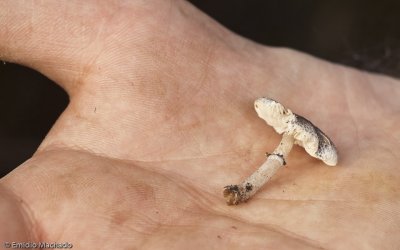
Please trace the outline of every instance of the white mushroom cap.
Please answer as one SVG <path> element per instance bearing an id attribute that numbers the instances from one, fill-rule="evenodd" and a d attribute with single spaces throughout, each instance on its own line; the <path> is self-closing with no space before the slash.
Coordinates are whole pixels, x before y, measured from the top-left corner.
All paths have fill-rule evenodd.
<path id="1" fill-rule="evenodd" d="M 256 100 L 254 104 L 258 116 L 266 121 L 266 123 L 274 128 L 276 132 L 280 134 L 285 133 L 293 136 L 295 140 L 295 144 L 302 146 L 306 151 L 310 155 L 321 160 L 326 164 L 330 166 L 335 166 L 338 160 L 337 151 L 332 141 L 318 128 L 306 119 L 292 112 L 291 110 L 287 109 L 281 104 L 274 100 L 264 97 Z"/>

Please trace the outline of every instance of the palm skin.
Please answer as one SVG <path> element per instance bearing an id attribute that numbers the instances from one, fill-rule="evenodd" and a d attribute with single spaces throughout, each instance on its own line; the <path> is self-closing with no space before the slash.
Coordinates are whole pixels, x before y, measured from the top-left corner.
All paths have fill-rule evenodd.
<path id="1" fill-rule="evenodd" d="M 61 85 L 70 95 L 70 104 L 54 126 L 34 156 L 1 180 L 2 218 L 3 227 L 0 231 L 1 241 L 24 241 L 71 242 L 75 249 L 243 249 L 305 249 L 312 248 L 347 249 L 391 249 L 400 247 L 400 240 L 395 235 L 400 229 L 399 189 L 400 174 L 397 170 L 399 162 L 400 133 L 397 128 L 400 121 L 400 83 L 396 80 L 357 71 L 325 62 L 290 50 L 264 47 L 234 35 L 183 1 L 118 1 L 106 3 L 101 1 L 69 2 L 35 2 L 31 7 L 12 0 L 0 2 L 0 17 L 7 26 L 0 28 L 0 52 L 4 59 L 27 65 L 41 72 Z M 257 116 L 253 108 L 253 101 L 259 96 L 267 96 L 278 100 L 287 107 L 310 120 L 328 134 L 339 149 L 339 166 L 329 167 L 307 155 L 302 148 L 295 147 L 287 160 L 288 164 L 249 202 L 236 206 L 227 206 L 221 196 L 224 185 L 238 183 L 250 174 L 265 160 L 264 153 L 273 150 L 281 138 Z"/>

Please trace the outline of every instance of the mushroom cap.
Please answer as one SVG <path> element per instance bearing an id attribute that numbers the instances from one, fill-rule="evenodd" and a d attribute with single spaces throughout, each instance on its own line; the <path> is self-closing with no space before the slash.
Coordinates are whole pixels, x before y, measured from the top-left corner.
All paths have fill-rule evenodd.
<path id="1" fill-rule="evenodd" d="M 294 113 L 275 100 L 265 97 L 257 99 L 254 103 L 255 109 L 259 117 L 266 121 L 266 123 L 274 128 L 277 133 L 281 134 L 285 133 L 294 136 L 294 143 L 303 147 L 308 154 L 323 161 L 326 164 L 330 166 L 335 166 L 338 160 L 337 151 L 335 146 L 328 136 L 324 134 L 321 130 L 305 118 Z"/>

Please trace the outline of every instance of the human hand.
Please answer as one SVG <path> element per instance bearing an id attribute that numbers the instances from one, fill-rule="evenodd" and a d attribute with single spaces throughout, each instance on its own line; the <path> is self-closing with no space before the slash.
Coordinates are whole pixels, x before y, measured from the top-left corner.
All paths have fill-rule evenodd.
<path id="1" fill-rule="evenodd" d="M 26 2 L 6 1 L 0 2 L 0 58 L 32 67 L 60 84 L 69 94 L 71 102 L 33 157 L 1 180 L 2 229 L 0 235 L 2 241 L 22 241 L 71 242 L 76 249 L 128 248 L 152 249 L 173 248 L 243 248 L 254 249 L 359 248 L 392 249 L 400 246 L 400 241 L 394 235 L 400 230 L 398 173 L 400 133 L 397 129 L 400 119 L 399 109 L 400 83 L 393 79 L 361 72 L 325 62 L 290 50 L 265 47 L 232 34 L 184 1 L 96 1 L 34 2 L 29 7 Z M 295 112 L 308 118 L 330 136 L 339 148 L 339 166 L 328 167 L 296 147 L 287 160 L 287 165 L 246 204 L 227 207 L 221 193 L 225 185 L 239 182 L 250 174 L 265 160 L 264 153 L 277 145 L 280 137 L 258 117 L 253 108 L 253 101 L 261 95 L 274 98 Z"/>

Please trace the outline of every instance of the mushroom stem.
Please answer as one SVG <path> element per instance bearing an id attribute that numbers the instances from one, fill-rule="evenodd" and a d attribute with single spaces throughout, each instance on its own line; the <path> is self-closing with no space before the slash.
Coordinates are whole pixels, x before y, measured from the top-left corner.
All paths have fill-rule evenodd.
<path id="1" fill-rule="evenodd" d="M 273 152 L 272 154 L 268 154 L 267 160 L 251 175 L 244 181 L 238 185 L 230 185 L 225 187 L 223 194 L 226 201 L 228 205 L 236 205 L 242 202 L 246 201 L 251 197 L 266 183 L 270 180 L 270 179 L 281 166 L 285 165 L 285 160 L 292 148 L 294 143 L 294 136 L 284 133 L 281 141 L 277 148 Z"/>

